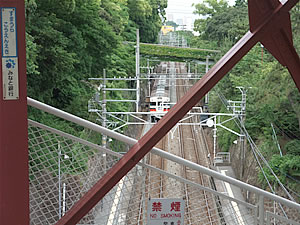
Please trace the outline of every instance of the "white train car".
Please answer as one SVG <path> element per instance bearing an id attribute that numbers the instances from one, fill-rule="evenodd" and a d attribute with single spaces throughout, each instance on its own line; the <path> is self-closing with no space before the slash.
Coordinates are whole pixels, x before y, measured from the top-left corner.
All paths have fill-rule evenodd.
<path id="1" fill-rule="evenodd" d="M 151 121 L 154 122 L 159 120 L 163 115 L 169 111 L 170 107 L 169 87 L 169 79 L 166 79 L 166 75 L 160 75 L 158 79 L 155 80 L 152 90 L 150 98 L 150 112 L 153 112 L 153 115 L 151 115 Z"/>

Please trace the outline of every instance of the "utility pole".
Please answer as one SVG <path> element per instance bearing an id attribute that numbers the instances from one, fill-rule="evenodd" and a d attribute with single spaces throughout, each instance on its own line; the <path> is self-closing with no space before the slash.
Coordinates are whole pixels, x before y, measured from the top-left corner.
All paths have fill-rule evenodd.
<path id="1" fill-rule="evenodd" d="M 246 116 L 245 117 L 246 109 L 246 97 L 248 89 L 249 88 L 241 87 L 237 87 L 240 91 L 242 94 L 242 98 L 240 104 L 240 115 L 239 117 L 242 124 L 244 124 Z M 245 152 L 245 147 L 246 143 L 245 139 L 245 135 L 243 132 L 242 128 L 241 128 L 240 133 L 241 135 L 240 137 L 241 153 L 240 155 L 241 165 L 240 177 L 241 179 L 244 174 L 245 164 L 245 157 L 246 159 Z"/>
<path id="2" fill-rule="evenodd" d="M 150 99 L 151 93 L 151 87 L 150 76 L 151 72 L 150 65 L 150 61 L 151 60 L 147 59 L 147 70 L 148 84 L 148 95 Z"/>
<path id="3" fill-rule="evenodd" d="M 136 88 L 132 89 L 126 88 L 107 88 L 107 82 L 111 82 L 116 81 L 114 82 L 123 81 L 130 82 L 132 81 L 137 82 L 137 78 L 135 77 L 107 77 L 106 71 L 104 68 L 102 78 L 89 78 L 89 80 L 99 81 L 103 82 L 99 85 L 98 91 L 95 94 L 94 98 L 90 100 L 89 99 L 88 107 L 88 111 L 91 112 L 96 112 L 100 117 L 102 122 L 102 126 L 107 128 L 115 124 L 115 122 L 108 121 L 108 117 L 112 116 L 113 115 L 109 113 L 111 112 L 107 112 L 107 103 L 110 102 L 112 103 L 123 102 L 133 103 L 137 105 L 137 99 L 126 99 L 128 100 L 122 99 L 107 99 L 107 91 L 127 91 L 125 92 L 132 91 L 137 92 Z M 102 138 L 102 146 L 105 148 L 107 144 L 107 136 L 103 135 Z M 100 92 L 102 96 L 102 100 L 100 100 Z M 101 109 L 98 109 L 98 106 L 101 106 Z M 102 112 L 100 116 L 98 112 Z"/>
<path id="4" fill-rule="evenodd" d="M 234 101 L 228 100 L 227 102 L 228 104 L 227 109 L 232 109 L 233 113 L 238 115 L 239 118 L 241 123 L 244 124 L 244 123 L 246 116 L 245 117 L 246 109 L 246 102 L 247 92 L 250 87 L 249 88 L 243 87 L 235 87 L 239 89 L 242 95 L 241 101 Z M 240 160 L 241 168 L 240 173 L 239 175 L 241 179 L 244 174 L 245 162 L 245 144 L 246 146 L 245 137 L 245 133 L 244 135 L 243 130 L 241 127 L 240 132 Z"/>
<path id="5" fill-rule="evenodd" d="M 209 70 L 209 56 L 207 56 L 206 59 L 206 68 L 205 72 L 206 74 Z M 205 96 L 205 104 L 207 104 L 208 106 L 209 102 L 209 91 Z"/>
<path id="6" fill-rule="evenodd" d="M 107 124 L 106 125 L 107 120 L 106 115 L 107 110 L 106 107 L 106 71 L 107 70 L 103 69 L 103 85 L 102 92 L 103 96 L 102 105 L 102 118 L 103 116 L 102 126 L 106 128 Z M 106 135 L 102 135 L 102 147 L 106 149 L 107 137 Z"/>
<path id="7" fill-rule="evenodd" d="M 136 39 L 137 37 L 136 44 L 136 77 L 137 81 L 136 86 L 136 112 L 140 111 L 139 110 L 140 94 L 140 82 L 139 78 L 140 74 L 140 44 L 139 29 L 137 29 L 136 34 Z"/>
<path id="8" fill-rule="evenodd" d="M 214 118 L 214 122 L 213 137 L 213 166 L 215 166 L 216 153 L 217 149 L 217 117 Z"/>

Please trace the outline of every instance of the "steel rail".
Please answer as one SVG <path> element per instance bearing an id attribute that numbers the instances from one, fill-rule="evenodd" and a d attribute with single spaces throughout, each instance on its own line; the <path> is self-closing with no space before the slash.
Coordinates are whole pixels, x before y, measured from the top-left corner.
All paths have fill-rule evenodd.
<path id="1" fill-rule="evenodd" d="M 198 149 L 197 143 L 196 136 L 194 132 L 193 126 L 189 126 L 189 127 L 185 129 L 189 129 L 191 133 L 192 143 L 195 155 L 196 161 L 197 163 L 201 165 L 199 154 L 200 153 L 196 150 Z M 207 216 L 210 224 L 212 225 L 213 223 L 213 219 L 212 221 L 213 216 L 211 214 L 210 203 L 209 203 L 207 194 L 204 190 L 203 192 L 204 200 L 205 200 Z M 205 186 L 209 187 L 209 186 L 204 180 L 203 175 L 202 173 L 198 173 L 200 181 L 202 184 L 202 186 Z M 181 142 L 184 143 L 183 133 L 183 129 L 180 125 L 179 130 L 181 134 Z M 186 94 L 187 90 L 187 88 L 185 87 L 180 88 L 182 89 L 184 93 L 182 94 Z M 182 154 L 185 159 L 186 157 L 184 148 L 182 148 Z M 186 120 L 193 123 L 193 118 L 189 118 Z M 179 90 L 178 92 L 178 96 L 181 97 L 179 93 L 181 92 Z M 187 81 L 188 80 L 184 80 L 183 83 L 186 83 Z M 181 145 L 184 146 L 184 144 Z M 206 166 L 204 165 L 203 165 L 201 166 Z M 187 172 L 186 175 L 187 177 Z"/>
<path id="2" fill-rule="evenodd" d="M 195 128 L 194 126 L 190 126 L 191 131 L 194 145 L 194 150 L 196 155 L 197 161 L 200 164 L 202 164 L 198 149 L 202 148 L 200 145 L 199 141 L 200 141 L 197 137 L 195 133 Z M 213 207 L 210 206 L 210 204 L 215 204 L 215 202 L 209 202 L 209 198 L 207 193 L 204 191 L 205 200 L 207 209 L 208 209 L 209 219 L 211 224 L 213 224 L 213 222 L 212 220 L 214 216 L 212 215 L 211 211 Z M 210 184 L 207 180 L 202 173 L 199 173 L 199 176 L 203 185 L 203 186 L 207 186 L 210 187 Z M 194 122 L 194 118 L 189 119 L 193 122 Z M 206 166 L 208 165 L 204 165 L 202 166 Z M 205 156 L 204 158 L 206 158 Z"/>
<path id="3" fill-rule="evenodd" d="M 191 218 L 192 218 L 191 214 L 190 197 L 188 193 L 188 186 L 185 182 L 184 187 L 184 191 L 186 198 L 186 208 L 187 210 L 186 215 L 187 213 L 189 223 L 187 224 L 192 224 L 192 222 Z M 180 143 L 179 147 L 182 158 L 186 158 L 184 156 L 184 145 L 182 127 L 180 126 L 178 126 L 178 132 Z M 181 97 L 180 94 L 181 93 L 180 90 L 178 83 L 178 81 L 176 81 L 176 93 L 177 100 L 178 102 Z M 183 166 L 183 170 L 184 178 L 188 180 L 187 171 L 187 170 L 186 166 Z M 181 70 L 181 68 L 179 68 L 179 73 Z M 181 81 L 182 83 L 182 80 Z"/>
<path id="4" fill-rule="evenodd" d="M 191 219 L 191 212 L 190 207 L 191 209 L 190 202 L 190 197 L 189 197 L 187 184 L 185 182 L 184 186 L 184 190 L 186 198 L 186 205 L 188 218 L 189 224 L 192 224 Z M 181 155 L 184 157 L 184 145 L 182 139 L 183 141 L 183 133 L 181 131 L 181 127 L 178 127 L 178 131 L 180 140 L 180 144 L 179 146 Z M 187 171 L 186 166 L 183 166 L 183 168 L 184 178 L 187 179 Z"/>

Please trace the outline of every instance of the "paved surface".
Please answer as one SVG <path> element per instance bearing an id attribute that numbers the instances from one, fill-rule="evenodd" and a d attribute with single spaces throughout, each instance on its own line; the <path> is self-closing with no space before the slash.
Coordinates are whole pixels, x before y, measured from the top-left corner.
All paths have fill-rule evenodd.
<path id="1" fill-rule="evenodd" d="M 224 216 L 226 218 L 231 218 L 231 220 L 230 221 L 226 221 L 226 224 L 249 225 L 254 223 L 253 215 L 249 212 L 249 210 L 246 206 L 239 204 L 233 201 L 226 200 L 222 200 L 222 204 Z M 237 199 L 241 201 L 245 202 L 241 189 L 237 187 L 226 182 L 221 181 L 219 180 L 215 180 L 216 187 L 217 191 L 229 196 L 229 197 Z M 218 172 L 222 173 L 221 174 L 235 178 L 235 174 L 231 166 L 217 166 L 216 168 Z"/>

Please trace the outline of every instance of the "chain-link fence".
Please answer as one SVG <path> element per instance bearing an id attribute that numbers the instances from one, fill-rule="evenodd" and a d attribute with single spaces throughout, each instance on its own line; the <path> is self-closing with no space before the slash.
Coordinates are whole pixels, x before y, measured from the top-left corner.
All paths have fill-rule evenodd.
<path id="1" fill-rule="evenodd" d="M 186 204 L 183 224 L 258 224 L 258 206 L 233 198 L 225 191 L 215 190 L 214 180 L 210 176 L 211 183 L 205 187 L 198 183 L 153 167 L 147 164 L 147 157 L 133 169 L 78 223 L 82 225 L 92 224 L 96 225 L 109 224 L 147 224 L 147 206 L 149 198 L 183 198 Z M 30 177 L 30 212 L 31 224 L 41 225 L 54 224 L 119 160 L 122 155 L 81 139 L 29 120 L 29 155 Z M 278 213 L 266 215 L 271 224 L 293 224 Z M 190 168 L 186 168 L 191 172 L 200 172 Z M 273 221 L 283 221 L 282 223 Z"/>

